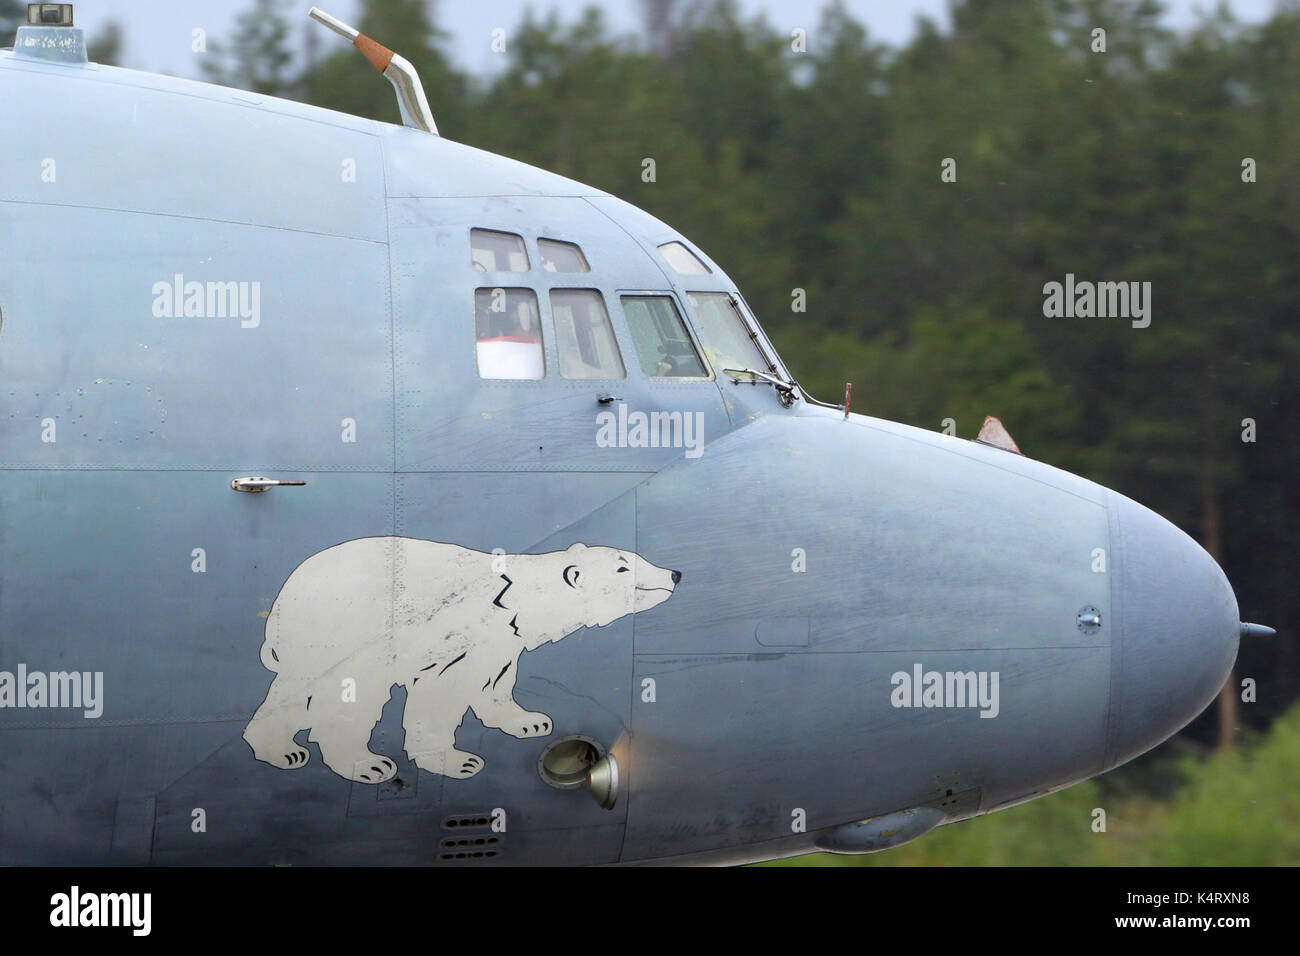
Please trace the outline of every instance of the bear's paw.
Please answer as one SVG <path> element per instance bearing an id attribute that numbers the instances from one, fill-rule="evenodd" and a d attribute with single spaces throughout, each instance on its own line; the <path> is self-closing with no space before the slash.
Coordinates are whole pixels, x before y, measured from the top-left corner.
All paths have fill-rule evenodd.
<path id="1" fill-rule="evenodd" d="M 486 761 L 478 755 L 454 749 L 445 751 L 434 751 L 409 755 L 417 767 L 430 772 L 460 779 L 465 779 L 473 776 L 483 769 Z"/>
<path id="2" fill-rule="evenodd" d="M 553 724 L 548 714 L 524 711 L 512 716 L 508 722 L 502 724 L 501 729 L 512 736 L 521 739 L 548 735 L 552 732 Z"/>
<path id="3" fill-rule="evenodd" d="M 375 784 L 382 783 L 392 778 L 397 772 L 396 764 L 388 758 L 371 754 L 356 764 L 352 777 L 353 781 Z"/>
<path id="4" fill-rule="evenodd" d="M 288 747 L 281 752 L 278 749 L 255 751 L 255 757 L 279 769 L 299 769 L 309 763 L 310 755 L 308 750 L 297 745 L 291 741 Z"/>

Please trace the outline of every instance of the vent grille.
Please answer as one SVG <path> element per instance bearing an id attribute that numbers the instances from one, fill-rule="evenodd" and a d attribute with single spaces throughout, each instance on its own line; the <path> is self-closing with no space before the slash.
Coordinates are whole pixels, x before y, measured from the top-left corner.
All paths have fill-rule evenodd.
<path id="1" fill-rule="evenodd" d="M 490 848 L 498 846 L 503 842 L 500 836 L 494 835 L 455 837 L 444 838 L 441 842 L 441 849 L 446 850 L 477 850 Z"/>
<path id="2" fill-rule="evenodd" d="M 438 859 L 446 861 L 494 858 L 498 855 L 498 851 L 491 849 L 481 850 L 443 851 Z"/>
<path id="3" fill-rule="evenodd" d="M 490 812 L 485 811 L 478 813 L 457 814 L 445 818 L 442 824 L 442 829 L 453 830 L 462 830 L 489 827 L 492 821 L 492 816 Z"/>

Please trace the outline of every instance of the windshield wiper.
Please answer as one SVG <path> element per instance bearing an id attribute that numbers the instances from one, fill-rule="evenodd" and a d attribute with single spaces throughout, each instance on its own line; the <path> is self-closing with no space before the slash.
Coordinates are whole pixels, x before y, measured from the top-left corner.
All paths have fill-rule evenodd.
<path id="1" fill-rule="evenodd" d="M 761 381 L 771 385 L 778 391 L 780 400 L 784 406 L 789 407 L 795 399 L 797 384 L 793 382 L 788 382 L 767 373 L 748 368 L 738 369 L 724 368 L 722 373 L 731 375 L 734 384 L 740 384 L 740 379 L 734 376 L 745 375 L 751 376 L 750 384 L 757 385 Z"/>
<path id="2" fill-rule="evenodd" d="M 751 384 L 758 384 L 758 379 L 773 386 L 778 391 L 780 400 L 785 407 L 792 405 L 796 396 L 808 403 L 822 407 L 839 411 L 845 411 L 845 405 L 837 405 L 820 401 L 811 396 L 804 387 L 794 380 L 787 382 L 762 372 L 751 369 L 735 369 L 727 368 L 722 371 L 732 376 L 733 383 L 739 384 L 740 380 L 733 376 L 743 374 L 751 376 Z"/>

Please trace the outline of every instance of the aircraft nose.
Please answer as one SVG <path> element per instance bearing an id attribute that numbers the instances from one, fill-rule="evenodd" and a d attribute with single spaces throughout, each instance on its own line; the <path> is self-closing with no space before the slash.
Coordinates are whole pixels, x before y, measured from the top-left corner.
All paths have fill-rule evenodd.
<path id="1" fill-rule="evenodd" d="M 671 573 L 671 579 L 674 585 L 678 584 L 682 577 L 681 571 L 673 570 Z"/>
<path id="2" fill-rule="evenodd" d="M 1116 493 L 1108 493 L 1110 520 L 1112 589 L 1111 699 L 1106 768 L 1116 766 L 1159 744 L 1199 714 L 1219 693 L 1235 662 L 1241 627 L 1236 599 L 1228 580 L 1213 558 L 1193 539 L 1154 512 Z"/>

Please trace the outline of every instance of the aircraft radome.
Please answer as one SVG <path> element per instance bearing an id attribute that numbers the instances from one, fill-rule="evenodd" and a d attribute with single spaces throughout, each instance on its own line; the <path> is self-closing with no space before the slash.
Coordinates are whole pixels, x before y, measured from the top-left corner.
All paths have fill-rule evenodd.
<path id="1" fill-rule="evenodd" d="M 813 851 L 868 852 L 1095 777 L 1162 742 L 1204 709 L 1225 683 L 1245 626 L 1225 574 L 1190 537 L 1139 503 L 1021 454 L 995 421 L 972 442 L 817 403 L 797 385 L 721 266 L 670 227 L 607 193 L 440 137 L 415 71 L 399 56 L 318 10 L 311 14 L 353 43 L 396 87 L 405 125 L 386 124 L 233 89 L 91 64 L 68 4 L 36 4 L 0 66 L 0 370 L 6 407 L 0 425 L 0 863 L 580 864 L 755 861 Z"/>

